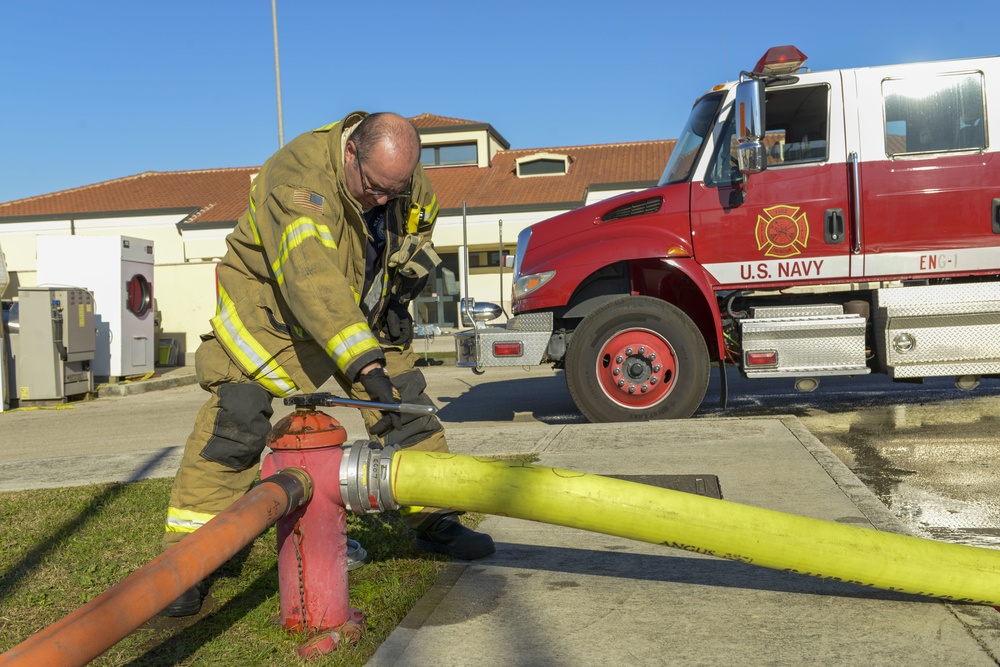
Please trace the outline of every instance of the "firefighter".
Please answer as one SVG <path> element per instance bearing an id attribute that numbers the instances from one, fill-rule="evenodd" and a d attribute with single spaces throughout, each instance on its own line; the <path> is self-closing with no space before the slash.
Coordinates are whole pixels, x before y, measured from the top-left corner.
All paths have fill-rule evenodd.
<path id="1" fill-rule="evenodd" d="M 211 394 L 198 414 L 173 485 L 167 515 L 164 548 L 168 548 L 236 501 L 254 483 L 273 411 L 272 400 L 298 392 L 311 393 L 333 376 L 350 397 L 385 402 L 432 404 L 411 346 L 413 327 L 407 304 L 424 286 L 429 272 L 440 262 L 430 239 L 439 203 L 420 164 L 420 137 L 411 122 L 395 114 L 354 112 L 342 120 L 297 137 L 269 159 L 251 184 L 249 206 L 226 241 L 227 251 L 217 268 L 218 310 L 196 353 L 196 373 L 201 386 Z M 493 539 L 462 526 L 454 512 L 433 508 L 404 508 L 405 523 L 415 531 L 417 548 L 469 561 L 495 553 Z M 362 411 L 370 435 L 386 443 L 428 451 L 448 451 L 442 425 L 435 416 Z M 162 612 L 168 616 L 190 616 L 201 609 L 201 584 L 187 591 Z"/>

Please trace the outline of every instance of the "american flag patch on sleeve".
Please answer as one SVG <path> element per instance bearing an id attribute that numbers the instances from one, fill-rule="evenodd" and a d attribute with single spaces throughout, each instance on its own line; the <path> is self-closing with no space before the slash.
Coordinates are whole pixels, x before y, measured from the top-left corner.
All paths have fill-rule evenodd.
<path id="1" fill-rule="evenodd" d="M 293 194 L 293 202 L 301 207 L 321 213 L 323 212 L 323 199 L 320 195 L 304 190 L 295 190 Z"/>

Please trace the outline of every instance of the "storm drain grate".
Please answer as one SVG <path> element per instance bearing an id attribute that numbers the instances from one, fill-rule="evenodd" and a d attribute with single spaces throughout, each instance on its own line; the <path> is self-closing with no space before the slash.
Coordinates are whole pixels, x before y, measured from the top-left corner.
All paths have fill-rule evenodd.
<path id="1" fill-rule="evenodd" d="M 722 500 L 722 495 L 718 477 L 714 475 L 690 474 L 681 474 L 679 475 L 605 475 L 613 478 L 662 488 L 705 496 Z"/>

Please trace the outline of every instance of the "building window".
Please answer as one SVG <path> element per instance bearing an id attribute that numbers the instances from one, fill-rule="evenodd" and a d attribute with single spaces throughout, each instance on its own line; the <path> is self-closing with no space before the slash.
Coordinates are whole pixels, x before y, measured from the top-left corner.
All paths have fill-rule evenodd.
<path id="1" fill-rule="evenodd" d="M 567 156 L 545 153 L 541 153 L 516 159 L 517 173 L 518 177 L 544 176 L 551 175 L 563 175 L 567 173 L 570 160 Z"/>
<path id="2" fill-rule="evenodd" d="M 500 253 L 498 249 L 495 251 L 473 251 L 469 253 L 469 268 L 475 268 L 500 267 L 501 263 Z M 502 251 L 505 258 L 510 255 L 510 251 L 506 250 Z"/>
<path id="3" fill-rule="evenodd" d="M 987 147 L 984 106 L 983 77 L 981 72 L 966 73 L 884 80 L 882 85 L 884 100 L 886 154 L 890 156 L 919 153 L 966 150 L 982 150 Z"/>
<path id="4" fill-rule="evenodd" d="M 478 164 L 478 152 L 476 142 L 469 143 L 426 146 L 422 148 L 420 161 L 424 167 L 443 166 L 474 165 Z"/>

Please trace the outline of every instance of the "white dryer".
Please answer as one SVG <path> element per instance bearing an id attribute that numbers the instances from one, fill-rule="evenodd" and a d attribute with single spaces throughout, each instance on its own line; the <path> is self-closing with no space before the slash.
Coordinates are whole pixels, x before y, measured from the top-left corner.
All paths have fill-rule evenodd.
<path id="1" fill-rule="evenodd" d="M 153 241 L 125 236 L 73 236 L 38 236 L 37 241 L 37 282 L 39 286 L 62 286 L 83 287 L 94 295 L 97 330 L 97 338 L 93 369 L 94 376 L 114 379 L 145 374 L 154 370 L 154 317 L 153 284 L 154 262 Z"/>

